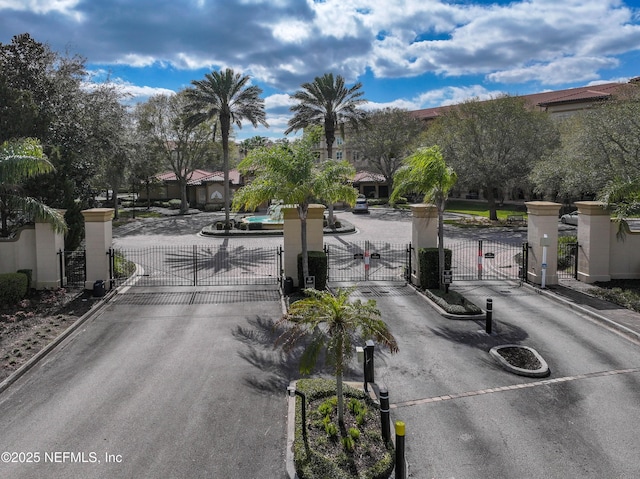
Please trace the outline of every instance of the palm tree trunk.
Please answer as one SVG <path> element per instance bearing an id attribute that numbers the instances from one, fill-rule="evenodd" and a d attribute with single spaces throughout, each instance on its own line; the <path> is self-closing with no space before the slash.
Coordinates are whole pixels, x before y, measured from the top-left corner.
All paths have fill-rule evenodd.
<path id="1" fill-rule="evenodd" d="M 333 145 L 335 138 L 335 132 L 327 129 L 327 125 L 325 123 L 325 140 L 327 144 L 327 155 L 328 159 L 332 159 Z M 328 223 L 329 227 L 334 227 L 335 223 L 334 214 L 334 206 L 332 201 L 328 201 Z"/>
<path id="2" fill-rule="evenodd" d="M 224 196 L 224 205 L 225 217 L 224 228 L 227 232 L 230 228 L 230 197 L 229 174 L 229 145 L 230 123 L 230 117 L 227 115 L 220 115 L 221 129 L 222 138 L 223 156 L 224 184 L 224 188 L 223 192 Z"/>

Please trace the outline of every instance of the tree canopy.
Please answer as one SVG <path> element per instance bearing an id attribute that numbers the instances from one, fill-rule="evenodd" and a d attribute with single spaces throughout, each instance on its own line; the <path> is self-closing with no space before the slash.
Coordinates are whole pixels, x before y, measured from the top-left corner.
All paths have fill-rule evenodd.
<path id="1" fill-rule="evenodd" d="M 14 226 L 19 226 L 22 221 L 32 221 L 36 219 L 43 219 L 51 223 L 56 231 L 66 231 L 66 224 L 63 217 L 59 212 L 34 198 L 26 195 L 22 186 L 23 180 L 54 170 L 53 166 L 44 155 L 39 141 L 31 138 L 18 140 L 6 141 L 0 144 L 0 216 L 1 220 L 0 237 L 8 237 L 11 231 L 10 223 L 11 219 Z M 21 214 L 27 217 L 19 218 Z"/>
<path id="2" fill-rule="evenodd" d="M 521 97 L 501 96 L 488 101 L 471 100 L 451 108 L 435 121 L 428 133 L 430 144 L 439 144 L 448 162 L 458 174 L 461 184 L 468 188 L 482 190 L 488 202 L 491 220 L 497 220 L 496 199 L 504 197 L 509 189 L 519 188 L 525 190 L 529 190 L 528 176 L 536 162 L 547 155 L 558 145 L 559 137 L 556 126 L 546 113 L 530 110 Z"/>
<path id="3" fill-rule="evenodd" d="M 423 121 L 418 119 L 405 110 L 398 108 L 386 108 L 366 113 L 366 126 L 359 129 L 349 141 L 350 145 L 361 155 L 369 170 L 383 175 L 387 183 L 390 193 L 393 189 L 393 176 L 400 167 L 403 161 L 420 142 L 425 128 Z"/>

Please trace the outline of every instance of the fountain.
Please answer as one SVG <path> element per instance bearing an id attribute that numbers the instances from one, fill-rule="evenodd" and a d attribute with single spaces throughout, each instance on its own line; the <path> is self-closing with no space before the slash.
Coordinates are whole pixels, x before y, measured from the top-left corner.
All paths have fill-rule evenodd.
<path id="1" fill-rule="evenodd" d="M 283 229 L 284 220 L 283 219 L 283 213 L 282 209 L 283 207 L 282 200 L 273 204 L 268 207 L 266 215 L 255 215 L 244 217 L 241 221 L 246 224 L 251 230 L 251 225 L 259 224 L 261 229 Z"/>

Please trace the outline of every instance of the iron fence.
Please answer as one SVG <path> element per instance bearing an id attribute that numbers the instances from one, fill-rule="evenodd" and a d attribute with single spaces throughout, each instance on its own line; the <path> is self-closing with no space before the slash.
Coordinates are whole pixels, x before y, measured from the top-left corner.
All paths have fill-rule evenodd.
<path id="1" fill-rule="evenodd" d="M 68 251 L 61 251 L 58 252 L 59 260 L 59 268 L 60 284 L 69 287 L 84 287 L 86 279 L 86 250 Z"/>
<path id="2" fill-rule="evenodd" d="M 279 248 L 248 248 L 241 246 L 230 247 L 223 245 L 210 246 L 206 245 L 177 245 L 169 246 L 164 245 L 133 249 L 111 249 L 111 279 L 117 286 L 127 280 L 134 286 L 208 286 L 225 285 L 268 284 L 279 283 L 282 273 L 281 252 Z"/>
<path id="3" fill-rule="evenodd" d="M 410 280 L 410 245 L 394 244 L 386 242 L 360 241 L 362 242 L 345 242 L 339 245 L 325 245 L 328 262 L 328 280 L 333 281 L 401 281 L 406 282 Z"/>
<path id="4" fill-rule="evenodd" d="M 500 280 L 504 279 L 515 280 L 525 279 L 528 250 L 527 243 L 518 244 L 488 240 L 470 240 L 445 243 L 445 248 L 450 249 L 452 253 L 451 268 L 453 281 L 460 280 Z"/>
<path id="5" fill-rule="evenodd" d="M 559 278 L 563 278 L 570 279 L 570 278 L 577 279 L 578 265 L 578 242 L 558 242 L 558 255 L 557 274 Z"/>

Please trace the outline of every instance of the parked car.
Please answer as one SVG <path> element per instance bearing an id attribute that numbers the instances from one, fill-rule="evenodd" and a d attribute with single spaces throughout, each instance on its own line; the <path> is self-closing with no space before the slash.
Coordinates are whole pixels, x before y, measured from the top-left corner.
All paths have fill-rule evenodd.
<path id="1" fill-rule="evenodd" d="M 354 214 L 361 213 L 368 213 L 368 202 L 366 198 L 366 197 L 361 196 L 356 199 L 356 201 L 355 205 L 352 211 Z"/>
<path id="2" fill-rule="evenodd" d="M 566 224 L 578 226 L 578 211 L 573 211 L 573 212 L 566 214 L 562 215 L 560 219 L 561 223 Z"/>

